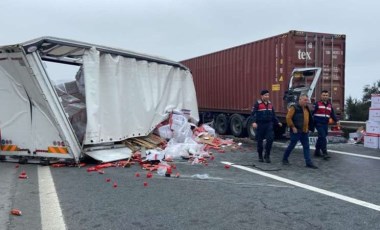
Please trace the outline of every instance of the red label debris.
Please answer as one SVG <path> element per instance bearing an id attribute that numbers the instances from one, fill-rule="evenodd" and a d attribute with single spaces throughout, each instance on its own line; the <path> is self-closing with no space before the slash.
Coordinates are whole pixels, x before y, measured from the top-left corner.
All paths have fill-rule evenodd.
<path id="1" fill-rule="evenodd" d="M 93 172 L 98 170 L 94 167 L 89 167 L 88 169 L 87 167 L 87 172 Z"/>
<path id="2" fill-rule="evenodd" d="M 22 212 L 18 209 L 13 209 L 9 212 L 13 215 L 20 216 L 22 215 Z"/>

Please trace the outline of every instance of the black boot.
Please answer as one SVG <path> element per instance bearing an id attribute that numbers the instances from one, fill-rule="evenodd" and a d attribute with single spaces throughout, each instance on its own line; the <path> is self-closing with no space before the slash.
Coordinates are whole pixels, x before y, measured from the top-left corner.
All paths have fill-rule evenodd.
<path id="1" fill-rule="evenodd" d="M 265 153 L 264 158 L 266 163 L 271 163 L 270 156 L 270 154 L 269 153 Z"/>
<path id="2" fill-rule="evenodd" d="M 312 163 L 308 163 L 310 164 L 306 164 L 306 167 L 314 169 L 318 169 L 318 167 Z"/>
<path id="3" fill-rule="evenodd" d="M 258 153 L 259 158 L 259 162 L 264 162 L 263 156 L 262 153 Z"/>
<path id="4" fill-rule="evenodd" d="M 314 157 L 322 157 L 322 153 L 321 155 L 320 150 L 315 150 L 314 155 Z"/>
<path id="5" fill-rule="evenodd" d="M 324 153 L 322 155 L 324 160 L 328 160 L 330 157 L 327 152 L 327 150 L 322 152 Z"/>

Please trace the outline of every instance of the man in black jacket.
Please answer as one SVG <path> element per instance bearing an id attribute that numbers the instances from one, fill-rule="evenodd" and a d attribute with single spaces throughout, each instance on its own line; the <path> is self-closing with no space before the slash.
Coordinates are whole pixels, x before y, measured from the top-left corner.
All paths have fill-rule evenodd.
<path id="1" fill-rule="evenodd" d="M 311 159 L 310 154 L 309 135 L 309 131 L 314 131 L 313 117 L 307 105 L 309 100 L 307 94 L 301 94 L 299 98 L 298 104 L 294 105 L 290 107 L 286 116 L 287 125 L 290 129 L 290 142 L 287 148 L 284 153 L 282 161 L 283 165 L 289 165 L 288 158 L 292 151 L 295 147 L 298 141 L 300 141 L 303 147 L 303 151 L 304 157 L 306 163 L 306 167 L 310 168 L 317 169 L 318 167 L 314 165 Z"/>
<path id="2" fill-rule="evenodd" d="M 257 150 L 259 158 L 259 162 L 264 162 L 265 158 L 265 163 L 271 163 L 270 154 L 274 138 L 273 124 L 277 124 L 282 126 L 275 114 L 275 111 L 272 104 L 269 100 L 269 90 L 261 90 L 261 100 L 257 100 L 253 107 L 251 115 L 253 120 L 252 127 L 257 130 L 256 133 L 257 146 Z M 264 158 L 263 157 L 263 140 L 266 139 L 265 152 Z"/>

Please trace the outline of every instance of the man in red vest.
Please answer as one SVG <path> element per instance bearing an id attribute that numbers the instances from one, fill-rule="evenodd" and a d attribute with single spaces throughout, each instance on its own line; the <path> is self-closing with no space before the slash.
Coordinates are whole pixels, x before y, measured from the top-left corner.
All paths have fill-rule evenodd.
<path id="1" fill-rule="evenodd" d="M 274 108 L 272 104 L 269 100 L 269 90 L 262 90 L 260 94 L 261 96 L 261 100 L 257 100 L 253 107 L 251 115 L 253 121 L 252 126 L 256 130 L 257 150 L 259 158 L 259 162 L 262 162 L 271 163 L 270 154 L 274 137 L 274 133 L 273 126 L 276 125 L 282 126 L 282 123 L 280 122 L 275 114 Z M 263 142 L 264 139 L 266 139 L 265 152 L 264 159 L 263 156 L 263 149 L 264 151 Z"/>
<path id="2" fill-rule="evenodd" d="M 321 94 L 321 100 L 315 103 L 313 112 L 314 124 L 316 129 L 318 133 L 318 138 L 315 147 L 316 148 L 314 154 L 315 157 L 323 157 L 324 160 L 328 160 L 330 157 L 327 152 L 327 140 L 326 138 L 328 134 L 328 126 L 330 118 L 337 122 L 338 122 L 331 103 L 329 101 L 329 93 L 327 90 L 323 90 Z M 322 150 L 322 155 L 321 153 Z"/>

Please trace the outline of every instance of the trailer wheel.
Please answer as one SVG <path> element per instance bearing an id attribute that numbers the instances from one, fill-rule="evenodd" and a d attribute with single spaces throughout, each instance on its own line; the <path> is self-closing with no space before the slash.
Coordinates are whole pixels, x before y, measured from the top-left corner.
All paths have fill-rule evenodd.
<path id="1" fill-rule="evenodd" d="M 19 164 L 27 164 L 28 163 L 28 159 L 25 157 L 20 157 L 19 160 Z"/>
<path id="2" fill-rule="evenodd" d="M 215 129 L 217 133 L 222 135 L 227 134 L 229 126 L 228 123 L 228 119 L 226 115 L 224 114 L 219 114 L 215 119 Z"/>
<path id="3" fill-rule="evenodd" d="M 255 139 L 256 135 L 256 131 L 252 126 L 253 120 L 251 119 L 250 118 L 247 122 L 246 126 L 246 130 L 248 134 L 248 137 L 253 140 Z"/>
<path id="4" fill-rule="evenodd" d="M 230 126 L 231 134 L 235 136 L 236 137 L 242 137 L 245 133 L 244 122 L 245 118 L 242 115 L 238 114 L 233 114 L 230 119 Z"/>
<path id="5" fill-rule="evenodd" d="M 50 164 L 50 160 L 46 158 L 41 158 L 40 161 L 40 165 L 45 166 L 49 166 Z"/>
<path id="6" fill-rule="evenodd" d="M 210 122 L 214 121 L 213 120 L 213 116 L 212 113 L 206 112 L 200 112 L 199 115 L 200 118 L 199 125 L 204 124 Z"/>

